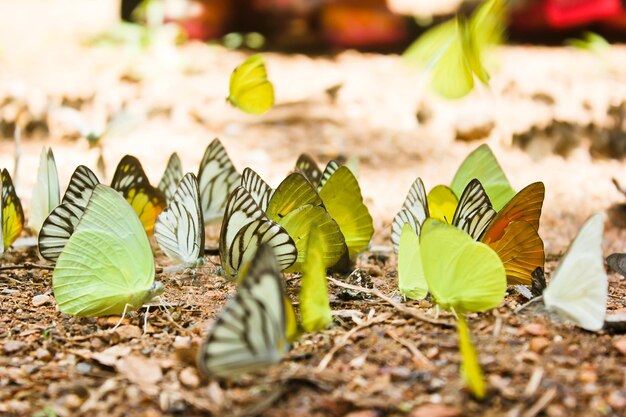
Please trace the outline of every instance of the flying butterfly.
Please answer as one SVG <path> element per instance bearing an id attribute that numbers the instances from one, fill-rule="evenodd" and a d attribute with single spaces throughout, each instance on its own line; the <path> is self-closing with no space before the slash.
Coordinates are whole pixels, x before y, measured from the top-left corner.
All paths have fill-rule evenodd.
<path id="1" fill-rule="evenodd" d="M 72 175 L 67 189 L 60 205 L 53 209 L 43 223 L 38 238 L 38 247 L 40 255 L 45 259 L 51 262 L 55 263 L 75 229 L 86 208 L 94 189 L 100 183 L 95 174 L 86 166 L 80 165 L 76 169 Z"/>
<path id="2" fill-rule="evenodd" d="M 165 196 L 161 190 L 151 185 L 138 159 L 130 155 L 125 155 L 120 161 L 117 167 L 112 180 L 111 187 L 121 193 L 124 197 L 131 205 L 139 217 L 149 237 L 152 235 L 157 216 L 166 207 L 166 200 Z"/>
<path id="3" fill-rule="evenodd" d="M 199 349 L 197 363 L 200 370 L 206 377 L 227 378 L 247 372 L 264 368 L 279 362 L 289 347 L 287 337 L 287 318 L 285 312 L 285 298 L 284 281 L 280 271 L 282 267 L 276 259 L 270 246 L 262 243 L 250 261 L 250 265 L 242 270 L 236 295 L 227 303 L 209 331 L 204 342 Z"/>
<path id="4" fill-rule="evenodd" d="M 240 183 L 240 176 L 234 167 L 225 149 L 219 139 L 215 138 L 207 147 L 200 163 L 199 170 L 197 175 L 200 193 L 202 210 L 205 223 L 211 223 L 222 220 L 227 199 L 230 194 Z"/>
<path id="5" fill-rule="evenodd" d="M 602 248 L 604 217 L 600 212 L 589 218 L 582 227 L 558 265 L 543 293 L 543 301 L 548 309 L 555 312 L 567 320 L 574 322 L 577 326 L 590 331 L 598 331 L 603 327 L 608 296 L 608 279 L 604 267 Z"/>
<path id="6" fill-rule="evenodd" d="M 417 234 L 421 235 L 421 226 L 427 218 L 433 218 L 453 225 L 466 232 L 475 239 L 479 240 L 496 215 L 486 191 L 479 180 L 475 179 L 468 184 L 457 202 L 453 191 L 445 186 L 436 186 L 427 196 L 422 182 L 419 177 L 413 184 L 401 209 L 393 219 L 391 237 L 396 253 L 399 246 L 401 233 L 404 225 L 409 224 Z"/>
<path id="7" fill-rule="evenodd" d="M 530 285 L 532 281 L 532 274 L 535 269 L 544 267 L 545 255 L 543 242 L 538 233 L 540 219 L 545 193 L 545 188 L 542 182 L 536 182 L 524 188 L 511 199 L 497 215 L 487 229 L 481 239 L 482 242 L 487 244 L 497 252 L 504 264 L 507 275 L 507 280 L 510 285 L 517 284 Z"/>
<path id="8" fill-rule="evenodd" d="M 183 176 L 182 164 L 178 155 L 176 152 L 171 154 L 164 172 L 160 181 L 158 187 L 163 193 L 168 203 L 172 199 Z"/>
<path id="9" fill-rule="evenodd" d="M 17 195 L 8 171 L 2 168 L 0 175 L 0 182 L 2 193 L 1 200 L 2 230 L 2 250 L 0 253 L 4 253 L 19 236 L 23 230 L 24 224 L 24 215 L 20 199 Z"/>
<path id="10" fill-rule="evenodd" d="M 247 113 L 258 115 L 265 113 L 273 107 L 274 103 L 274 89 L 272 84 L 268 79 L 265 64 L 262 55 L 256 54 L 248 58 L 239 66 L 234 70 L 230 77 L 229 94 L 227 100 L 232 105 Z"/>
<path id="11" fill-rule="evenodd" d="M 53 274 L 53 291 L 61 312 L 65 314 L 94 317 L 119 314 L 141 307 L 163 291 L 162 284 L 154 281 L 155 267 L 150 243 L 141 222 L 131 206 L 117 191 L 99 183 L 94 189 L 82 216 L 57 261 Z"/>
<path id="12" fill-rule="evenodd" d="M 430 70 L 430 77 L 432 86 L 437 93 L 446 98 L 455 99 L 465 96 L 474 89 L 474 79 L 478 78 L 484 85 L 489 83 L 489 74 L 485 67 L 487 60 L 487 53 L 496 45 L 502 42 L 505 24 L 505 5 L 503 0 L 487 0 L 475 10 L 469 20 L 459 16 L 444 22 L 430 29 L 418 38 L 404 53 L 404 58 L 408 61 Z"/>
<path id="13" fill-rule="evenodd" d="M 250 261 L 261 244 L 266 243 L 273 249 L 281 270 L 288 268 L 296 261 L 298 254 L 294 241 L 283 227 L 268 218 L 264 211 L 260 209 L 248 191 L 239 185 L 231 194 L 227 202 L 224 217 L 221 228 L 219 243 L 219 250 L 222 267 L 226 275 L 235 276 L 244 263 Z"/>
<path id="14" fill-rule="evenodd" d="M 169 258 L 174 260 L 186 267 L 194 267 L 204 263 L 204 225 L 200 203 L 197 179 L 193 173 L 188 173 L 181 180 L 167 208 L 158 215 L 154 230 L 155 239 L 160 248 Z"/>
<path id="15" fill-rule="evenodd" d="M 28 221 L 28 227 L 38 234 L 46 218 L 51 211 L 60 204 L 60 191 L 57 168 L 52 150 L 43 147 L 40 157 L 40 161 L 37 173 L 37 182 L 33 189 L 31 201 L 31 208 Z"/>

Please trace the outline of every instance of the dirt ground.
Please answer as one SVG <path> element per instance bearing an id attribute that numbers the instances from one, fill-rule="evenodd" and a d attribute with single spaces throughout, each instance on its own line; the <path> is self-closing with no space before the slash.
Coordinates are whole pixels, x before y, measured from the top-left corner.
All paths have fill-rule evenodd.
<path id="1" fill-rule="evenodd" d="M 461 102 L 446 102 L 428 94 L 424 78 L 405 67 L 397 56 L 366 54 L 349 51 L 333 56 L 266 54 L 270 76 L 276 87 L 277 107 L 262 117 L 245 116 L 225 103 L 230 73 L 246 54 L 211 45 L 190 44 L 180 48 L 159 47 L 140 52 L 126 48 L 88 48 L 84 40 L 105 29 L 116 17 L 109 1 L 71 2 L 67 0 L 0 2 L 0 133 L 0 166 L 13 170 L 15 147 L 12 135 L 16 117 L 23 128 L 17 190 L 27 212 L 41 145 L 53 146 L 63 185 L 79 163 L 94 167 L 99 153 L 80 138 L 59 109 L 60 105 L 76 107 L 94 127 L 123 107 L 136 120 L 130 128 L 106 138 L 103 149 L 109 181 L 118 160 L 127 152 L 138 157 L 156 184 L 171 152 L 178 151 L 185 169 L 196 171 L 205 147 L 216 136 L 222 140 L 239 170 L 250 165 L 275 186 L 304 151 L 323 163 L 332 158 L 357 156 L 360 161 L 360 184 L 375 221 L 374 252 L 363 253 L 357 264 L 377 289 L 398 303 L 395 255 L 389 253 L 389 224 L 415 177 L 422 176 L 427 188 L 450 181 L 461 160 L 480 143 L 489 142 L 516 190 L 538 179 L 546 184 L 546 197 L 540 232 L 546 245 L 548 275 L 584 220 L 595 211 L 607 211 L 604 255 L 626 249 L 626 198 L 613 187 L 612 177 L 626 184 L 624 113 L 626 98 L 626 47 L 616 46 L 602 56 L 563 48 L 512 46 L 499 50 L 499 66 L 489 89 L 481 87 Z M 51 270 L 23 266 L 25 262 L 42 264 L 34 248 L 10 249 L 0 260 L 0 416 L 125 416 L 198 415 L 333 416 L 370 417 L 383 416 L 626 416 L 626 337 L 616 332 L 591 333 L 550 319 L 539 311 L 512 312 L 524 300 L 512 290 L 502 305 L 490 312 L 469 317 L 488 385 L 488 396 L 482 403 L 472 399 L 460 379 L 456 333 L 450 316 L 436 315 L 428 302 L 409 302 L 399 309 L 372 295 L 346 301 L 342 289 L 330 284 L 334 321 L 330 330 L 302 336 L 278 367 L 231 382 L 201 381 L 191 359 L 209 323 L 236 288 L 216 274 L 212 262 L 192 275 L 157 274 L 166 287 L 164 298 L 171 307 L 131 313 L 114 332 L 116 320 L 67 317 L 57 311 L 51 291 Z M 626 311 L 625 278 L 610 272 L 609 312 Z M 297 301 L 298 279 L 288 279 L 288 293 Z M 216 230 L 208 230 L 209 245 L 216 243 Z M 157 266 L 167 265 L 167 259 L 158 254 Z M 434 323 L 417 319 L 416 310 Z"/>

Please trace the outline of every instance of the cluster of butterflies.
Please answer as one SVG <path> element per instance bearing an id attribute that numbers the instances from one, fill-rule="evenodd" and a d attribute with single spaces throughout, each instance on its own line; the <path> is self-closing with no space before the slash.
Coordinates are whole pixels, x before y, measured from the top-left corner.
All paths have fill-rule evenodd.
<path id="1" fill-rule="evenodd" d="M 197 174 L 183 172 L 180 159 L 175 153 L 171 156 L 158 187 L 151 185 L 139 161 L 128 154 L 119 162 L 110 186 L 102 184 L 90 169 L 82 165 L 75 170 L 61 200 L 56 166 L 52 150 L 42 150 L 37 184 L 34 190 L 29 225 L 37 234 L 40 256 L 54 264 L 53 289 L 60 312 L 84 317 L 120 314 L 139 308 L 161 294 L 165 287 L 154 280 L 155 266 L 150 240 L 152 236 L 163 253 L 182 268 L 194 268 L 204 264 L 205 242 L 205 224 L 222 221 L 219 248 L 223 273 L 231 278 L 237 275 L 238 293 L 226 306 L 201 349 L 200 366 L 208 375 L 224 376 L 267 364 L 279 357 L 301 331 L 315 331 L 327 327 L 332 321 L 326 278 L 327 269 L 341 270 L 350 267 L 358 254 L 367 248 L 374 231 L 372 218 L 364 203 L 356 176 L 348 166 L 332 160 L 322 171 L 308 155 L 301 155 L 292 172 L 273 190 L 252 168 L 237 172 L 220 141 L 216 138 L 206 149 Z M 22 207 L 5 170 L 2 178 L 7 197 L 3 199 L 4 209 L 3 225 L 8 248 L 23 228 Z M 301 273 L 302 281 L 300 296 L 301 326 L 297 324 L 295 312 L 283 289 L 283 270 Z M 217 355 L 225 333 L 230 349 Z M 245 360 L 232 359 L 239 349 L 245 350 Z M 232 361 L 222 373 L 221 363 Z"/>
<path id="2" fill-rule="evenodd" d="M 391 238 L 398 255 L 399 290 L 406 298 L 423 299 L 430 293 L 431 298 L 439 308 L 450 310 L 458 317 L 459 344 L 463 360 L 463 374 L 473 394 L 480 399 L 485 395 L 485 388 L 468 327 L 463 318 L 463 313 L 484 311 L 496 307 L 503 301 L 508 285 L 516 285 L 521 293 L 542 298 L 547 309 L 587 330 L 596 331 L 603 327 L 605 319 L 608 285 L 602 254 L 603 215 L 593 215 L 584 225 L 554 273 L 547 288 L 543 274 L 545 259 L 544 247 L 538 231 L 545 190 L 542 182 L 532 183 L 517 193 L 513 189 L 488 145 L 482 145 L 469 155 L 459 168 L 450 186 L 438 185 L 427 194 L 420 177 L 414 182 L 401 209 L 393 219 Z M 527 289 L 525 285 L 532 285 L 532 292 Z"/>

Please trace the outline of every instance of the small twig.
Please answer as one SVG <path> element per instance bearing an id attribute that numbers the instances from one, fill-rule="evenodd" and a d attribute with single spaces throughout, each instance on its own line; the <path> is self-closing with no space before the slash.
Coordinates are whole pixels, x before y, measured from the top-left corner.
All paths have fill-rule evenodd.
<path id="1" fill-rule="evenodd" d="M 327 280 L 336 286 L 361 292 L 377 297 L 388 303 L 401 313 L 428 323 L 449 327 L 455 327 L 455 324 L 430 318 L 422 314 L 415 309 L 403 305 L 395 301 L 378 290 L 374 288 L 370 289 L 362 287 L 341 282 L 329 276 Z"/>
<path id="2" fill-rule="evenodd" d="M 530 305 L 540 300 L 543 300 L 543 296 L 537 296 L 514 310 L 514 313 L 517 314 L 524 309 Z"/>
<path id="3" fill-rule="evenodd" d="M 21 269 L 37 269 L 50 270 L 54 270 L 53 266 L 37 264 L 29 262 L 25 262 L 24 264 L 20 265 L 10 265 L 2 266 L 0 267 L 0 271 L 8 270 Z"/>
<path id="4" fill-rule="evenodd" d="M 338 339 L 339 340 L 330 350 L 324 357 L 320 362 L 315 372 L 322 372 L 328 365 L 333 358 L 336 352 L 337 352 L 348 343 L 349 339 L 356 333 L 361 330 L 374 324 L 380 323 L 390 317 L 391 314 L 387 313 L 377 316 L 365 321 L 351 329 Z"/>
<path id="5" fill-rule="evenodd" d="M 556 395 L 557 391 L 557 387 L 552 387 L 541 396 L 522 416 L 523 417 L 534 417 L 538 415 L 544 408 L 548 406 L 551 401 L 553 400 Z"/>
<path id="6" fill-rule="evenodd" d="M 389 336 L 395 341 L 401 345 L 407 348 L 412 355 L 417 363 L 421 364 L 423 368 L 428 369 L 432 369 L 433 365 L 431 361 L 422 353 L 416 345 L 405 339 L 401 338 L 391 330 L 387 329 L 385 333 Z"/>
<path id="7" fill-rule="evenodd" d="M 533 371 L 526 387 L 524 391 L 524 396 L 529 397 L 533 396 L 537 390 L 540 384 L 544 374 L 544 369 L 540 367 L 535 367 Z"/>

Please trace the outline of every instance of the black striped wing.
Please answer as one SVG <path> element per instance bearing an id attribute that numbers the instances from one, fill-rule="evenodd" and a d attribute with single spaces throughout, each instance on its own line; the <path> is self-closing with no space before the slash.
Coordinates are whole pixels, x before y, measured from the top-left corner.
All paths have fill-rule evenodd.
<path id="1" fill-rule="evenodd" d="M 158 187 L 164 194 L 168 203 L 173 198 L 179 184 L 183 177 L 182 164 L 178 155 L 175 151 L 171 155 L 168 161 L 166 168 L 160 181 Z"/>
<path id="2" fill-rule="evenodd" d="M 468 233 L 476 240 L 480 239 L 484 232 L 494 219 L 497 213 L 492 207 L 491 203 L 487 194 L 480 182 L 476 178 L 468 184 L 460 198 L 453 219 L 452 224 Z"/>
<path id="3" fill-rule="evenodd" d="M 245 168 L 242 174 L 241 181 L 241 185 L 248 191 L 255 201 L 263 211 L 266 211 L 274 191 L 255 171 L 250 168 Z"/>
<path id="4" fill-rule="evenodd" d="M 322 172 L 311 156 L 307 154 L 301 154 L 296 162 L 295 168 L 296 172 L 299 172 L 306 177 L 313 186 L 317 187 L 322 177 Z"/>
<path id="5" fill-rule="evenodd" d="M 391 240 L 395 251 L 398 251 L 400 236 L 404 224 L 409 223 L 418 235 L 420 234 L 421 226 L 425 220 L 429 215 L 427 196 L 424 185 L 421 178 L 417 178 L 411 187 L 401 210 L 397 213 L 392 222 Z"/>
<path id="6" fill-rule="evenodd" d="M 317 191 L 319 192 L 328 180 L 341 165 L 338 161 L 334 160 L 331 160 L 326 166 L 324 170 L 321 175 L 321 180 L 320 178 L 319 183 L 317 186 Z"/>

